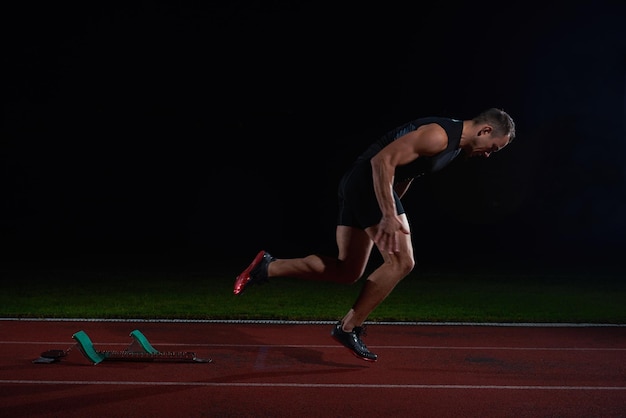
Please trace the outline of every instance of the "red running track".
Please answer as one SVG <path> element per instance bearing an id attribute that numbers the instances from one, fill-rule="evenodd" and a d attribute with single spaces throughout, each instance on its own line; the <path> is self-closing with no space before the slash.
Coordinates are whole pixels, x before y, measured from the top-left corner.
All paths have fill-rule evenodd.
<path id="1" fill-rule="evenodd" d="M 378 362 L 370 363 L 357 359 L 330 337 L 331 324 L 245 324 L 198 322 L 129 322 L 0 320 L 0 417 L 108 417 L 353 417 L 578 417 L 626 417 L 626 326 L 567 327 L 545 326 L 369 325 L 365 343 L 380 356 Z M 163 352 L 195 352 L 198 357 L 214 359 L 211 363 L 142 362 L 106 361 L 93 366 L 75 347 L 63 361 L 51 364 L 32 363 L 46 349 L 69 349 L 74 345 L 73 334 L 82 329 L 88 334 L 98 351 L 124 350 L 131 341 L 129 333 L 138 328 L 156 349 Z"/>

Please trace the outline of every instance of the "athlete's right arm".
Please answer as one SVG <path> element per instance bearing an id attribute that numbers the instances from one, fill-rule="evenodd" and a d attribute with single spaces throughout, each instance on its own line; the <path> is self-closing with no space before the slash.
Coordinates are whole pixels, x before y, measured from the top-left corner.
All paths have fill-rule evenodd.
<path id="1" fill-rule="evenodd" d="M 382 214 L 375 241 L 381 250 L 391 253 L 397 251 L 398 245 L 396 234 L 398 232 L 408 233 L 397 215 L 395 202 L 393 194 L 395 170 L 397 166 L 408 164 L 423 155 L 433 155 L 444 150 L 447 146 L 447 135 L 441 126 L 434 124 L 429 124 L 421 127 L 398 138 L 386 146 L 371 158 L 374 191 Z"/>

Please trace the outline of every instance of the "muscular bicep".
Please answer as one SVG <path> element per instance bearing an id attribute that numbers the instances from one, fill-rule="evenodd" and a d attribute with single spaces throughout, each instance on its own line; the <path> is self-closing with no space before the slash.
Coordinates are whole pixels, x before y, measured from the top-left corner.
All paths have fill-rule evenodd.
<path id="1" fill-rule="evenodd" d="M 398 138 L 389 144 L 378 153 L 375 157 L 386 161 L 393 166 L 399 166 L 407 164 L 422 156 L 432 156 L 446 149 L 448 142 L 447 134 L 441 126 L 436 124 L 429 124 L 421 127 Z"/>

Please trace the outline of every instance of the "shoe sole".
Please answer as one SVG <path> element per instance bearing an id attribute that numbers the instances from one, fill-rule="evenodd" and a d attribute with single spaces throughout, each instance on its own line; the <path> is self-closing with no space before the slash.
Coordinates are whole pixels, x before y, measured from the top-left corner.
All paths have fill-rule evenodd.
<path id="1" fill-rule="evenodd" d="M 250 280 L 250 272 L 262 261 L 265 251 L 261 250 L 255 257 L 249 266 L 241 274 L 237 276 L 235 283 L 235 287 L 233 291 L 234 295 L 239 295 L 243 293 Z M 237 285 L 241 284 L 241 286 Z"/>
<path id="2" fill-rule="evenodd" d="M 375 362 L 377 361 L 377 357 L 376 359 L 368 359 L 370 358 L 360 356 L 360 355 L 350 348 L 345 346 L 339 339 L 334 336 L 336 335 L 332 335 L 332 338 L 336 341 L 341 344 L 341 346 L 345 348 L 353 355 L 357 358 L 368 362 Z"/>

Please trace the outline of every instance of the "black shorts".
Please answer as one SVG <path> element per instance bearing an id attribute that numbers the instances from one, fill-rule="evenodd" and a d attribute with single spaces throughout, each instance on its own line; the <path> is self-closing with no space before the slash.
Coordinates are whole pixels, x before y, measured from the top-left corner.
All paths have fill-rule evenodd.
<path id="1" fill-rule="evenodd" d="M 338 193 L 338 198 L 339 208 L 337 224 L 342 225 L 365 229 L 371 226 L 376 225 L 380 222 L 382 215 L 375 193 L 373 183 L 371 167 L 369 161 L 356 162 L 344 175 L 339 182 Z M 399 197 L 395 192 L 393 192 L 397 213 L 399 215 L 405 212 Z"/>

